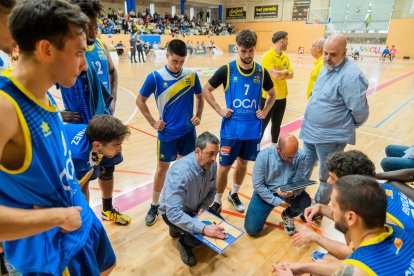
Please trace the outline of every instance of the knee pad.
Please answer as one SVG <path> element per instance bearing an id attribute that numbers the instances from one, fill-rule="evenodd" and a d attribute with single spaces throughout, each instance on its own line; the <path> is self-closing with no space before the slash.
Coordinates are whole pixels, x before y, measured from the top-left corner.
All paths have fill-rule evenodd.
<path id="1" fill-rule="evenodd" d="M 111 166 L 109 167 L 101 167 L 99 168 L 100 172 L 99 179 L 104 180 L 111 180 L 113 179 L 113 175 L 115 168 L 115 166 Z"/>

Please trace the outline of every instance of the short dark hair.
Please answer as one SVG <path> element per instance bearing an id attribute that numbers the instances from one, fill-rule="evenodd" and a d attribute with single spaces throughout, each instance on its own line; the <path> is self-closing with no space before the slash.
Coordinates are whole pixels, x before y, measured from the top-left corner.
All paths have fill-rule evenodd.
<path id="1" fill-rule="evenodd" d="M 337 200 L 339 207 L 342 211 L 352 211 L 362 218 L 364 224 L 367 229 L 379 228 L 384 226 L 386 219 L 386 215 L 387 201 L 385 191 L 380 186 L 374 178 L 368 176 L 358 175 L 349 175 L 340 178 L 333 187 L 337 192 Z"/>
<path id="2" fill-rule="evenodd" d="M 220 142 L 218 138 L 214 135 L 207 131 L 199 135 L 196 140 L 196 144 L 195 147 L 197 147 L 201 149 L 201 150 L 205 149 L 207 144 L 209 143 L 214 144 L 219 144 Z"/>
<path id="3" fill-rule="evenodd" d="M 16 2 L 15 0 L 0 0 L 0 14 L 9 14 L 14 6 L 15 6 Z"/>
<path id="4" fill-rule="evenodd" d="M 184 57 L 187 56 L 187 47 L 184 41 L 183 41 L 179 39 L 172 39 L 168 44 L 167 48 L 167 52 L 172 55 L 174 54 L 180 56 L 180 57 Z"/>
<path id="5" fill-rule="evenodd" d="M 98 141 L 104 144 L 104 145 L 113 141 L 123 139 L 130 135 L 130 129 L 119 120 L 115 117 L 110 115 L 105 114 L 103 115 L 98 115 L 93 117 L 89 123 L 86 129 L 86 136 L 92 141 Z"/>
<path id="6" fill-rule="evenodd" d="M 71 36 L 80 35 L 87 30 L 88 18 L 82 13 L 78 7 L 63 0 L 24 0 L 15 7 L 12 12 L 9 19 L 9 26 L 13 37 L 19 46 L 20 51 L 25 52 L 33 52 L 37 42 L 44 39 L 50 41 L 57 49 L 61 50 L 64 48 L 66 40 Z M 74 34 L 71 28 L 71 24 L 81 27 L 84 32 Z"/>
<path id="7" fill-rule="evenodd" d="M 375 177 L 376 173 L 374 163 L 365 154 L 360 151 L 356 150 L 352 150 L 345 152 L 336 152 L 327 157 L 326 166 L 329 172 L 335 173 L 338 178 L 348 175 L 364 175 L 368 176 Z"/>
<path id="8" fill-rule="evenodd" d="M 80 7 L 82 12 L 87 16 L 96 19 L 100 16 L 105 14 L 104 8 L 101 2 L 97 0 L 71 0 L 71 3 L 76 5 Z"/>
<path id="9" fill-rule="evenodd" d="M 277 31 L 279 32 L 275 32 L 272 37 L 272 42 L 275 43 L 282 39 L 285 39 L 288 34 L 287 32 L 283 31 Z"/>
<path id="10" fill-rule="evenodd" d="M 257 36 L 255 32 L 249 29 L 243 29 L 237 34 L 236 38 L 236 42 L 238 46 L 241 46 L 247 49 L 252 47 L 256 46 L 257 40 Z"/>

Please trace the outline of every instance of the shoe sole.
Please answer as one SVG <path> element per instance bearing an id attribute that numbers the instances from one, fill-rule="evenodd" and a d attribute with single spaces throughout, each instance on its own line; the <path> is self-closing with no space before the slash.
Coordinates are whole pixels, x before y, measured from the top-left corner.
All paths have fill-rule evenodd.
<path id="1" fill-rule="evenodd" d="M 113 221 L 105 217 L 101 216 L 101 219 L 105 221 L 110 221 L 116 223 L 114 224 L 123 225 L 127 225 L 131 222 L 120 223 L 122 222 Z"/>
<path id="2" fill-rule="evenodd" d="M 228 196 L 228 199 L 232 204 L 235 210 L 239 212 L 240 213 L 244 213 L 245 212 L 245 208 L 243 208 L 243 210 L 236 209 L 238 208 L 236 207 L 234 201 L 230 198 L 232 197 Z"/>
<path id="3" fill-rule="evenodd" d="M 158 219 L 158 215 L 157 215 L 154 220 L 155 221 L 149 222 L 145 221 L 145 223 L 147 226 L 151 226 L 155 224 Z"/>

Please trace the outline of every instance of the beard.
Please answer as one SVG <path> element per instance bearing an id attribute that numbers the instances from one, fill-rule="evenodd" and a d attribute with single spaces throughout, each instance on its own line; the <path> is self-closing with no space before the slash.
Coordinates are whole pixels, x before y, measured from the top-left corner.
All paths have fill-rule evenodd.
<path id="1" fill-rule="evenodd" d="M 253 58 L 248 58 L 244 59 L 240 57 L 240 59 L 244 64 L 248 65 L 252 63 L 253 62 Z"/>
<path id="2" fill-rule="evenodd" d="M 349 229 L 346 224 L 343 220 L 344 219 L 339 220 L 341 221 L 335 222 L 335 229 L 336 229 L 342 233 L 345 234 L 347 233 Z"/>
<path id="3" fill-rule="evenodd" d="M 87 44 L 88 46 L 92 46 L 95 42 L 95 39 L 93 39 L 87 38 Z"/>

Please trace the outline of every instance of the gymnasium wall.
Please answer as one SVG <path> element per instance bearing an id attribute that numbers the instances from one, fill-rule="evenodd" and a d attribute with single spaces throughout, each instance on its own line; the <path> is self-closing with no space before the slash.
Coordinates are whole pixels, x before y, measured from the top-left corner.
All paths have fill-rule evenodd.
<path id="1" fill-rule="evenodd" d="M 414 48 L 412 43 L 409 43 L 409 38 L 413 36 L 413 30 L 412 26 L 414 26 L 414 18 L 403 18 L 399 19 L 391 19 L 390 22 L 388 35 L 386 43 L 388 46 L 395 45 L 397 52 L 396 54 L 397 58 L 401 58 L 404 56 L 409 56 L 412 60 L 414 57 Z"/>

